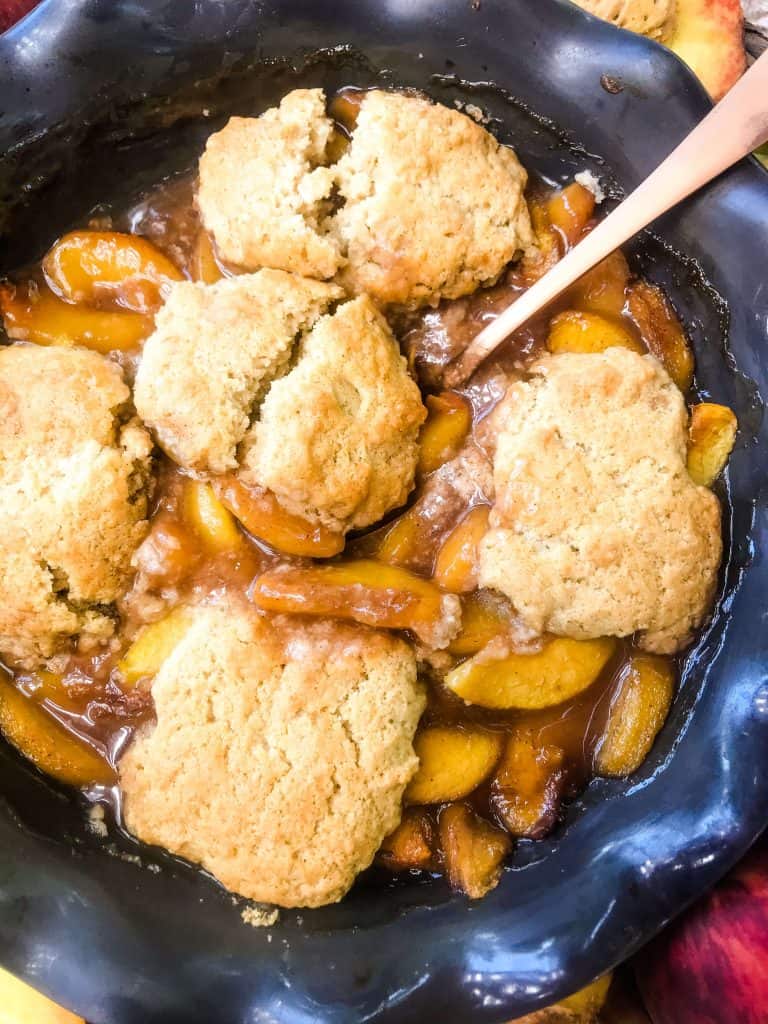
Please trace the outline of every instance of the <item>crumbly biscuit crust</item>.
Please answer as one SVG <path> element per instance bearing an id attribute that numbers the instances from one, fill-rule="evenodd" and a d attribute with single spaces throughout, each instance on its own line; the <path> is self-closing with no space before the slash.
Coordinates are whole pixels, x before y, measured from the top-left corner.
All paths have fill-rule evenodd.
<path id="1" fill-rule="evenodd" d="M 491 134 L 465 114 L 419 97 L 374 90 L 364 97 L 349 150 L 335 169 L 339 190 L 345 201 L 330 224 L 347 259 L 338 278 L 352 293 L 368 292 L 379 304 L 414 307 L 464 295 L 496 280 L 506 264 L 533 242 L 527 206 L 523 194 L 528 176 L 512 150 L 499 144 Z"/>
<path id="2" fill-rule="evenodd" d="M 149 436 L 130 413 L 130 394 L 117 366 L 93 351 L 17 344 L 0 349 L 0 651 L 14 663 L 31 669 L 49 657 L 70 637 L 78 635 L 83 646 L 111 636 L 114 624 L 108 607 L 127 585 L 132 553 L 145 535 L 151 447 Z"/>
<path id="3" fill-rule="evenodd" d="M 382 633 L 325 622 L 311 624 L 265 621 L 251 607 L 198 607 L 192 627 L 160 669 L 152 687 L 158 721 L 138 736 L 119 765 L 127 825 L 136 835 L 208 868 L 226 887 L 247 897 L 284 906 L 316 906 L 339 900 L 400 820 L 402 793 L 418 766 L 411 742 L 426 700 L 417 679 L 414 655 L 403 641 Z"/>
<path id="4" fill-rule="evenodd" d="M 322 231 L 320 223 L 326 211 L 333 186 L 333 172 L 323 165 L 333 125 L 325 113 L 325 98 L 321 89 L 294 91 L 286 95 L 278 107 L 269 109 L 258 118 L 233 117 L 223 129 L 210 137 L 200 161 L 197 203 L 206 229 L 214 236 L 222 258 L 251 271 L 267 266 L 321 279 L 332 278 L 342 261 L 336 240 Z"/>
<path id="5" fill-rule="evenodd" d="M 499 434 L 494 466 L 496 500 L 491 517 L 491 529 L 481 545 L 481 583 L 507 594 L 526 624 L 537 631 L 576 637 L 623 636 L 638 632 L 641 647 L 668 654 L 684 646 L 705 615 L 711 601 L 721 555 L 720 510 L 715 495 L 692 482 L 686 470 L 687 413 L 681 393 L 655 358 L 616 348 L 599 355 L 564 354 L 545 357 L 532 367 L 529 379 L 512 384 L 499 411 Z"/>
<path id="6" fill-rule="evenodd" d="M 185 282 L 174 285 L 163 308 L 157 313 L 155 330 L 145 344 L 135 383 L 135 400 L 138 413 L 153 430 L 161 447 L 183 467 L 201 472 L 222 473 L 237 467 L 237 447 L 247 432 L 254 409 L 274 378 L 286 371 L 298 335 L 305 330 L 342 294 L 338 287 L 274 270 L 264 270 L 207 285 Z"/>
<path id="7" fill-rule="evenodd" d="M 385 319 L 367 296 L 344 303 L 333 314 L 321 315 L 343 294 L 337 286 L 269 269 L 212 284 L 175 284 L 146 344 L 135 382 L 136 408 L 166 452 L 186 469 L 205 474 L 219 474 L 240 468 L 245 485 L 271 489 L 287 510 L 338 531 L 367 526 L 404 502 L 413 486 L 418 455 L 418 430 L 426 415 L 420 393 Z"/>
<path id="8" fill-rule="evenodd" d="M 515 255 L 534 244 L 524 192 L 527 177 L 515 154 L 467 115 L 417 96 L 375 90 L 365 93 L 349 150 L 335 166 L 322 166 L 333 123 L 325 116 L 322 90 L 298 90 L 257 119 L 233 118 L 223 130 L 211 136 L 201 161 L 198 202 L 205 226 L 212 233 L 224 258 L 252 270 L 266 265 L 322 279 L 336 276 L 351 294 L 370 294 L 379 305 L 413 308 L 470 293 L 481 285 L 493 282 Z"/>
<path id="9" fill-rule="evenodd" d="M 367 296 L 343 304 L 335 313 L 319 320 L 301 343 L 297 363 L 290 373 L 273 384 L 243 446 L 241 476 L 244 482 L 269 487 L 288 510 L 320 522 L 332 529 L 362 528 L 380 519 L 386 512 L 403 504 L 412 488 L 418 455 L 418 431 L 426 415 L 419 392 L 387 323 Z"/>

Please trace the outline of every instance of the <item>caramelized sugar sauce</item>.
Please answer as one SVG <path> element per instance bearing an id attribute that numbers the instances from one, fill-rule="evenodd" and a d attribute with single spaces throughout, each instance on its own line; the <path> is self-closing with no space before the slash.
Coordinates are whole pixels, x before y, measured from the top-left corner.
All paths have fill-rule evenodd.
<path id="1" fill-rule="evenodd" d="M 149 678 L 127 691 L 116 666 L 142 625 L 161 619 L 176 604 L 200 599 L 213 591 L 236 589 L 246 594 L 265 569 L 296 560 L 276 552 L 243 531 L 243 543 L 234 551 L 208 552 L 185 516 L 183 494 L 188 479 L 169 459 L 159 453 L 150 533 L 139 553 L 137 579 L 118 607 L 119 628 L 114 640 L 103 650 L 57 656 L 51 673 L 6 673 L 0 685 L 15 690 L 2 730 L 42 767 L 66 781 L 86 788 L 93 783 L 108 785 L 116 780 L 116 763 L 134 731 L 153 716 Z M 631 282 L 624 258 L 616 253 L 546 312 L 516 332 L 460 392 L 472 410 L 472 429 L 461 457 L 488 473 L 493 438 L 488 419 L 510 381 L 520 377 L 545 349 L 551 317 L 564 309 L 594 311 L 618 323 L 638 342 L 643 337 L 624 299 Z M 564 795 L 573 795 L 593 774 L 593 757 L 620 671 L 633 648 L 626 641 L 590 688 L 565 704 L 532 713 L 493 711 L 465 704 L 446 689 L 428 668 L 425 672 L 430 700 L 422 724 L 479 725 L 505 734 L 524 723 L 540 746 L 553 745 L 564 750 L 567 778 Z M 439 373 L 491 319 L 519 295 L 595 221 L 589 217 L 581 219 L 574 237 L 569 237 L 568 222 L 549 231 L 549 244 L 557 249 L 542 257 L 545 265 L 515 264 L 497 284 L 465 299 L 447 302 L 393 324 L 425 393 L 440 391 Z M 364 536 L 349 538 L 344 557 L 376 557 L 390 532 L 408 517 L 411 541 L 397 563 L 431 578 L 442 543 L 470 509 L 491 502 L 482 478 L 459 467 L 454 475 L 444 467 L 420 481 L 409 509 Z M 202 232 L 193 201 L 194 179 L 188 176 L 165 182 L 130 211 L 102 213 L 87 224 L 91 229 L 129 231 L 151 240 L 188 279 L 205 280 L 236 272 L 218 261 L 211 242 Z M 356 109 L 354 91 L 345 91 L 332 108 L 340 124 L 334 144 L 336 157 L 342 153 Z M 485 782 L 469 799 L 479 815 L 498 823 Z M 534 181 L 528 194 L 537 220 L 553 189 Z M 132 380 L 140 350 L 135 348 L 112 353 Z M 45 730 L 63 755 L 57 760 L 43 744 Z M 14 728 L 10 718 L 25 719 L 29 729 Z M 41 739 L 37 745 L 27 739 L 33 733 Z M 31 275 L 41 281 L 39 267 Z"/>

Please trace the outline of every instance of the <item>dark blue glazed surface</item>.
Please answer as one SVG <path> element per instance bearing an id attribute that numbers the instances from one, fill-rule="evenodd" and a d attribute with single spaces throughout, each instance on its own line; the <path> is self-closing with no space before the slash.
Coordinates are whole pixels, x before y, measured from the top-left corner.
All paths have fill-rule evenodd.
<path id="1" fill-rule="evenodd" d="M 242 926 L 239 908 L 206 876 L 119 836 L 113 852 L 137 852 L 163 869 L 156 874 L 111 855 L 85 829 L 79 799 L 52 786 L 0 742 L 0 962 L 97 1024 L 202 1024 L 504 1021 L 570 992 L 630 954 L 730 867 L 768 822 L 768 595 L 766 478 L 768 435 L 758 395 L 768 396 L 768 176 L 749 160 L 657 226 L 660 239 L 637 245 L 637 261 L 667 287 L 695 339 L 700 393 L 734 406 L 743 429 L 728 474 L 730 558 L 714 623 L 690 655 L 677 704 L 648 764 L 629 782 L 594 780 L 552 839 L 520 846 L 498 889 L 476 905 L 448 893 L 442 883 L 403 882 L 388 889 L 363 881 L 340 906 L 284 916 L 272 933 Z M 516 144 L 525 163 L 557 180 L 588 166 L 619 190 L 634 186 L 708 109 L 708 101 L 690 73 L 662 48 L 605 26 L 553 0 L 413 0 L 48 0 L 0 42 L 0 272 L 40 254 L 55 236 L 100 198 L 124 195 L 193 160 L 209 130 L 228 112 L 258 112 L 296 84 L 365 84 L 378 81 L 422 87 L 446 102 L 469 98 L 499 119 L 491 126 Z M 623 83 L 617 94 L 600 85 L 604 74 Z M 682 262 L 665 245 L 691 258 Z"/>

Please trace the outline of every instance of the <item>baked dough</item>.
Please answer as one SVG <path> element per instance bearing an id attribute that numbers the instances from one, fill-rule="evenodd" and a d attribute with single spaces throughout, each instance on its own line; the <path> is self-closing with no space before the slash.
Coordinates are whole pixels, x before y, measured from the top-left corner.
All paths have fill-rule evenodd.
<path id="1" fill-rule="evenodd" d="M 288 375 L 272 384 L 243 446 L 241 477 L 244 483 L 271 488 L 286 509 L 337 531 L 363 528 L 381 519 L 388 511 L 403 504 L 413 486 L 418 454 L 418 431 L 426 415 L 421 396 L 384 318 L 366 296 L 344 303 L 333 315 L 321 318 L 301 343 L 297 363 Z"/>
<path id="2" fill-rule="evenodd" d="M 253 899 L 285 906 L 316 906 L 341 900 L 359 872 L 368 866 L 385 836 L 399 824 L 403 791 L 418 765 L 411 742 L 426 699 L 417 678 L 414 654 L 403 641 L 386 634 L 329 622 L 304 624 L 265 620 L 251 607 L 221 605 L 197 608 L 191 627 L 158 672 L 152 688 L 158 723 L 141 731 L 119 764 L 127 828 L 140 838 L 204 866 L 228 889 Z"/>
<path id="3" fill-rule="evenodd" d="M 322 90 L 297 90 L 257 119 L 233 118 L 225 128 L 211 136 L 201 161 L 198 203 L 205 226 L 212 233 L 222 257 L 249 269 L 274 267 L 325 280 L 335 276 L 352 295 L 367 293 L 380 305 L 412 308 L 471 293 L 479 286 L 496 280 L 506 265 L 534 242 L 523 192 L 528 177 L 514 153 L 468 116 L 419 96 L 375 90 L 365 93 L 349 150 L 335 166 L 323 166 L 333 125 L 326 116 Z"/>
<path id="4" fill-rule="evenodd" d="M 341 284 L 354 293 L 367 292 L 381 305 L 415 307 L 465 295 L 496 280 L 505 266 L 533 242 L 524 190 L 528 176 L 511 148 L 500 145 L 491 134 L 465 114 L 417 96 L 374 90 L 364 96 L 349 149 L 336 168 L 337 185 L 344 202 L 332 220 L 332 233 L 338 238 L 346 260 L 340 275 Z"/>
<path id="5" fill-rule="evenodd" d="M 18 344 L 0 348 L 0 652 L 14 665 L 34 669 L 75 636 L 84 648 L 112 635 L 114 624 L 110 608 L 128 583 L 131 555 L 145 535 L 151 447 L 150 438 L 131 413 L 130 394 L 118 367 L 93 351 Z"/>
<path id="6" fill-rule="evenodd" d="M 278 108 L 271 108 L 257 118 L 232 117 L 225 127 L 210 137 L 200 161 L 197 202 L 205 228 L 214 236 L 221 257 L 250 271 L 267 266 L 321 279 L 333 277 L 342 261 L 336 241 L 324 233 L 320 223 L 328 211 L 333 182 L 332 171 L 323 165 L 333 125 L 325 113 L 325 98 L 321 89 L 294 91 L 285 96 Z"/>
<path id="7" fill-rule="evenodd" d="M 480 583 L 506 594 L 527 626 L 536 631 L 579 638 L 639 634 L 639 644 L 647 650 L 670 654 L 684 646 L 705 615 L 713 595 L 721 554 L 720 509 L 715 495 L 692 482 L 686 470 L 687 413 L 683 397 L 659 362 L 652 358 L 614 347 L 601 354 L 565 354 L 546 356 L 531 368 L 529 379 L 512 384 L 498 412 L 499 433 L 494 463 L 495 501 L 491 515 L 491 528 L 481 544 Z"/>
<path id="8" fill-rule="evenodd" d="M 418 430 L 426 415 L 419 391 L 385 319 L 366 296 L 341 304 L 333 314 L 321 315 L 344 294 L 337 286 L 273 270 L 263 270 L 209 285 L 182 283 L 175 285 L 158 317 L 155 332 L 146 342 L 135 385 L 136 409 L 166 452 L 184 468 L 203 474 L 220 474 L 240 468 L 245 485 L 271 489 L 286 510 L 340 532 L 369 525 L 403 503 L 413 486 L 418 455 Z"/>
<path id="9" fill-rule="evenodd" d="M 135 383 L 135 405 L 140 416 L 153 430 L 160 445 L 180 466 L 201 472 L 222 473 L 237 467 L 237 448 L 248 428 L 253 411 L 273 380 L 287 369 L 297 336 L 306 329 L 342 294 L 337 287 L 278 271 L 264 270 L 252 275 L 243 275 L 208 285 L 185 282 L 173 285 L 165 304 L 157 315 L 155 330 L 145 344 Z"/>

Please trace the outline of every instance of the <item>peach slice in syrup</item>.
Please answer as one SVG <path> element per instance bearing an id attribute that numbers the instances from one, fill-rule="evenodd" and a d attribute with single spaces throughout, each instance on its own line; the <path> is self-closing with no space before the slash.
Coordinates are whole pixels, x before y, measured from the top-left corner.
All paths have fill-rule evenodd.
<path id="1" fill-rule="evenodd" d="M 344 548 L 344 536 L 289 512 L 283 508 L 274 494 L 266 489 L 258 490 L 247 487 L 235 476 L 229 475 L 213 481 L 213 489 L 220 502 L 240 521 L 247 531 L 278 551 L 288 554 L 307 557 L 324 558 L 339 554 Z"/>
<path id="2" fill-rule="evenodd" d="M 3 675 L 0 679 L 0 732 L 43 772 L 67 784 L 80 787 L 92 784 L 112 785 L 115 780 L 115 773 L 109 762 L 93 748 L 69 732 L 32 697 L 26 696 Z"/>
<path id="3" fill-rule="evenodd" d="M 593 214 L 595 206 L 595 197 L 592 192 L 577 182 L 574 182 L 554 194 L 546 202 L 546 210 L 549 223 L 561 233 L 568 247 L 576 244 Z"/>
<path id="4" fill-rule="evenodd" d="M 596 755 L 595 768 L 598 774 L 620 776 L 631 774 L 643 763 L 667 717 L 674 693 L 675 676 L 672 662 L 666 657 L 636 653 L 623 670 L 616 693 L 611 703 L 607 724 Z"/>
<path id="5" fill-rule="evenodd" d="M 462 597 L 462 618 L 461 629 L 449 644 L 448 652 L 456 657 L 465 657 L 476 654 L 498 637 L 502 637 L 509 633 L 512 625 L 513 609 L 501 596 L 491 591 L 480 589 Z"/>
<path id="6" fill-rule="evenodd" d="M 691 414 L 687 460 L 688 472 L 695 483 L 704 486 L 710 486 L 724 469 L 734 445 L 737 429 L 736 416 L 729 407 L 713 403 L 701 403 L 692 407 Z"/>
<path id="7" fill-rule="evenodd" d="M 135 349 L 153 331 L 152 317 L 137 313 L 104 311 L 66 302 L 54 295 L 47 286 L 32 281 L 21 284 L 0 284 L 0 308 L 6 332 L 12 340 L 27 341 L 46 346 L 70 346 L 79 345 L 104 353 Z"/>
<path id="8" fill-rule="evenodd" d="M 190 478 L 185 480 L 182 505 L 184 519 L 209 549 L 216 552 L 234 550 L 239 547 L 243 537 L 232 514 L 219 499 L 209 483 Z"/>
<path id="9" fill-rule="evenodd" d="M 484 504 L 472 508 L 450 533 L 444 542 L 437 556 L 433 575 L 436 581 L 442 588 L 455 593 L 470 592 L 478 586 L 478 567 L 479 545 L 488 529 L 490 508 Z"/>
<path id="10" fill-rule="evenodd" d="M 162 303 L 170 285 L 183 279 L 181 272 L 160 250 L 145 238 L 121 232 L 84 230 L 70 232 L 57 241 L 43 260 L 43 271 L 51 289 L 68 302 L 93 304 L 107 302 L 111 305 L 144 314 L 156 312 Z"/>
<path id="11" fill-rule="evenodd" d="M 645 281 L 636 281 L 628 292 L 628 310 L 649 350 L 664 366 L 681 391 L 685 391 L 692 385 L 694 369 L 694 357 L 680 322 L 660 288 Z"/>
<path id="12" fill-rule="evenodd" d="M 643 354 L 647 351 L 637 338 L 633 336 L 628 324 L 624 326 L 616 320 L 586 311 L 567 310 L 558 314 L 552 319 L 547 340 L 547 348 L 554 353 L 570 352 L 583 353 L 600 353 L 611 347 L 622 347 Z"/>
<path id="13" fill-rule="evenodd" d="M 509 835 L 479 817 L 465 804 L 455 803 L 443 808 L 439 816 L 439 833 L 445 869 L 452 887 L 464 893 L 472 899 L 479 899 L 496 886 L 500 877 L 504 858 L 510 852 L 512 844 Z"/>
<path id="14" fill-rule="evenodd" d="M 455 392 L 447 391 L 437 395 L 429 395 L 426 399 L 428 415 L 419 439 L 420 447 L 418 469 L 420 474 L 425 475 L 431 473 L 457 454 L 464 442 L 470 430 L 472 421 L 471 409 L 468 402 Z"/>
<path id="15" fill-rule="evenodd" d="M 443 646 L 446 641 L 446 621 L 457 598 L 443 593 L 432 583 L 400 567 L 385 564 L 372 560 L 351 561 L 303 567 L 281 566 L 266 572 L 257 579 L 252 590 L 252 599 L 257 606 L 265 610 L 290 614 L 337 617 L 380 628 L 411 631 L 425 643 L 434 646 Z"/>
<path id="16" fill-rule="evenodd" d="M 539 652 L 527 653 L 514 653 L 498 658 L 487 658 L 484 651 L 464 662 L 446 675 L 445 685 L 466 702 L 490 708 L 532 710 L 558 705 L 582 692 L 595 681 L 615 651 L 616 643 L 612 638 L 584 640 L 557 637 L 547 641 Z"/>
<path id="17" fill-rule="evenodd" d="M 483 729 L 437 725 L 420 729 L 414 740 L 414 749 L 420 761 L 419 769 L 408 785 L 405 795 L 406 802 L 413 804 L 431 804 L 448 802 L 468 796 L 490 773 L 499 759 L 503 743 L 501 734 Z"/>

